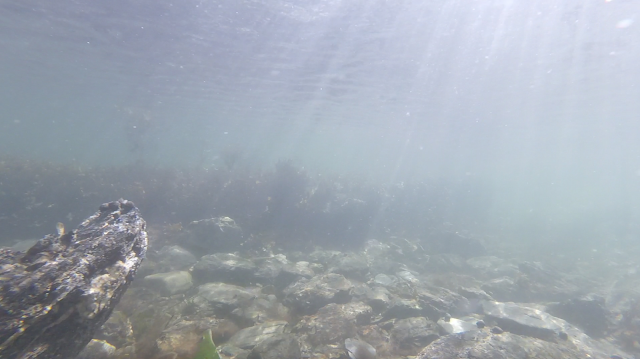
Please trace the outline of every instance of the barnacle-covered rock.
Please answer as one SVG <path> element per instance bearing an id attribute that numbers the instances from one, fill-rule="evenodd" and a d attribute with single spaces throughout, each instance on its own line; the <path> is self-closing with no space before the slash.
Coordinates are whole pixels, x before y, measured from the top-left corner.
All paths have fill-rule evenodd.
<path id="1" fill-rule="evenodd" d="M 35 358 L 39 359 L 74 358 L 92 338 L 95 331 L 106 321 L 130 283 L 145 254 L 148 242 L 145 222 L 132 202 L 123 200 L 102 204 L 99 211 L 87 219 L 74 231 L 64 233 L 64 229 L 59 229 L 59 234 L 46 236 L 25 252 L 18 252 L 8 249 L 0 249 L 0 358 Z"/>

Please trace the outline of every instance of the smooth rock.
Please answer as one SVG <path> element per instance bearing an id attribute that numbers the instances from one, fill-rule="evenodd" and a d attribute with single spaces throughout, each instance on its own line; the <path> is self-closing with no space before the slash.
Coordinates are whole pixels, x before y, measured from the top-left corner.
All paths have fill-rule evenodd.
<path id="1" fill-rule="evenodd" d="M 77 359 L 108 359 L 113 358 L 116 351 L 115 347 L 109 343 L 103 340 L 92 339 L 76 358 Z"/>
<path id="2" fill-rule="evenodd" d="M 301 355 L 300 346 L 296 338 L 290 334 L 280 334 L 266 339 L 256 345 L 252 350 L 247 359 L 300 359 Z"/>
<path id="3" fill-rule="evenodd" d="M 151 288 L 166 296 L 170 296 L 179 293 L 185 292 L 193 286 L 192 277 L 188 271 L 174 271 L 176 272 L 160 273 L 154 274 L 144 277 L 144 282 L 147 287 Z"/>
<path id="4" fill-rule="evenodd" d="M 374 277 L 374 283 L 382 286 L 389 287 L 394 287 L 398 280 L 398 278 L 394 276 L 389 276 L 385 274 L 382 273 L 378 274 Z"/>
<path id="5" fill-rule="evenodd" d="M 483 301 L 482 305 L 485 317 L 495 321 L 502 329 L 516 334 L 528 336 L 550 341 L 555 341 L 557 333 L 565 330 L 565 321 L 540 310 L 527 307 L 511 302 L 505 303 L 490 301 Z"/>
<path id="6" fill-rule="evenodd" d="M 527 336 L 551 342 L 566 342 L 572 344 L 581 351 L 593 357 L 601 357 L 615 355 L 620 355 L 624 357 L 623 353 L 611 344 L 605 341 L 599 341 L 590 337 L 576 327 L 562 319 L 553 316 L 541 310 L 528 307 L 514 303 L 503 303 L 491 301 L 484 301 L 482 304 L 486 319 L 496 322 L 501 329 L 518 335 Z"/>
<path id="7" fill-rule="evenodd" d="M 377 356 L 377 352 L 375 348 L 371 345 L 365 341 L 355 338 L 347 338 L 344 343 L 347 352 L 350 359 L 375 359 Z"/>
<path id="8" fill-rule="evenodd" d="M 338 259 L 328 270 L 331 273 L 336 273 L 341 274 L 347 278 L 359 281 L 366 281 L 368 278 L 369 270 L 369 266 L 364 255 L 360 254 L 350 253 Z"/>
<path id="9" fill-rule="evenodd" d="M 365 303 L 372 307 L 373 310 L 379 313 L 387 309 L 391 302 L 391 295 L 388 289 L 381 287 L 374 287 L 368 292 L 365 301 Z"/>
<path id="10" fill-rule="evenodd" d="M 382 316 L 383 320 L 394 319 L 403 319 L 413 317 L 421 316 L 423 313 L 423 309 L 417 300 L 409 299 L 395 298 L 389 303 L 388 307 Z"/>
<path id="11" fill-rule="evenodd" d="M 199 286 L 197 295 L 194 300 L 198 305 L 213 309 L 214 313 L 218 315 L 226 315 L 238 308 L 249 308 L 257 294 L 242 287 L 224 283 L 208 283 Z"/>
<path id="12" fill-rule="evenodd" d="M 602 338 L 608 330 L 609 317 L 610 313 L 606 310 L 604 298 L 592 296 L 563 301 L 565 302 L 555 303 L 548 305 L 546 309 L 550 314 L 563 319 L 575 325 L 583 330 L 588 335 L 594 338 Z"/>
<path id="13" fill-rule="evenodd" d="M 259 283 L 267 285 L 271 284 L 275 284 L 277 279 L 285 266 L 290 265 L 285 256 L 283 255 L 280 255 L 267 258 L 253 259 L 257 267 L 254 273 L 255 281 Z"/>
<path id="14" fill-rule="evenodd" d="M 163 246 L 158 252 L 155 259 L 159 263 L 163 263 L 168 269 L 165 271 L 187 270 L 197 262 L 197 259 L 192 253 L 178 245 Z"/>
<path id="15" fill-rule="evenodd" d="M 477 326 L 478 319 L 473 317 L 464 317 L 459 319 L 457 318 L 450 318 L 448 322 L 442 319 L 437 321 L 438 326 L 447 334 L 452 334 L 461 333 L 469 331 L 473 331 L 478 329 L 478 324 Z"/>
<path id="16" fill-rule="evenodd" d="M 303 278 L 308 279 L 312 278 L 316 275 L 309 262 L 305 261 L 299 261 L 292 264 L 290 263 L 282 267 L 281 271 L 275 281 L 274 285 L 278 290 L 282 290 L 293 283 Z"/>
<path id="17" fill-rule="evenodd" d="M 275 321 L 273 322 L 269 322 L 246 328 L 239 331 L 229 339 L 228 344 L 243 349 L 251 349 L 260 343 L 270 338 L 286 333 L 287 322 L 281 321 Z"/>
<path id="18" fill-rule="evenodd" d="M 256 281 L 255 275 L 257 268 L 255 264 L 251 261 L 234 254 L 226 253 L 217 253 L 203 256 L 193 268 L 193 278 L 200 283 L 217 282 L 223 282 L 231 284 L 244 285 L 250 284 Z"/>

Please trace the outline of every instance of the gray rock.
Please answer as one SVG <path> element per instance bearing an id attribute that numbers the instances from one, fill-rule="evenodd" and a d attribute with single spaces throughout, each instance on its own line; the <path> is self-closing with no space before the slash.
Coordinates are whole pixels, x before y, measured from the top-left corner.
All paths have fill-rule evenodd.
<path id="1" fill-rule="evenodd" d="M 255 281 L 262 284 L 275 284 L 277 279 L 285 266 L 290 265 L 285 256 L 283 255 L 278 255 L 273 257 L 257 259 L 254 259 L 257 267 L 254 274 Z"/>
<path id="2" fill-rule="evenodd" d="M 602 338 L 608 330 L 609 317 L 610 313 L 606 310 L 604 298 L 593 296 L 573 299 L 559 303 L 555 303 L 548 305 L 546 309 L 550 314 L 563 319 L 575 325 L 584 331 L 588 335 L 594 338 Z"/>
<path id="3" fill-rule="evenodd" d="M 188 271 L 174 271 L 176 272 L 160 273 L 149 275 L 144 278 L 144 282 L 146 286 L 155 290 L 165 296 L 170 296 L 179 293 L 185 292 L 193 286 L 192 277 Z"/>
<path id="4" fill-rule="evenodd" d="M 352 253 L 350 253 L 338 259 L 332 267 L 330 267 L 329 272 L 341 274 L 347 278 L 356 280 L 361 281 L 366 281 L 369 273 L 369 266 L 365 256 Z"/>
<path id="5" fill-rule="evenodd" d="M 345 304 L 341 305 L 343 313 L 344 320 L 354 321 L 359 326 L 371 324 L 372 309 L 370 306 L 360 302 L 352 302 Z"/>
<path id="6" fill-rule="evenodd" d="M 251 354 L 251 350 L 238 348 L 234 346 L 226 344 L 218 346 L 218 353 L 227 357 L 237 359 L 247 359 L 250 354 Z"/>
<path id="7" fill-rule="evenodd" d="M 285 296 L 282 303 L 299 314 L 313 314 L 322 307 L 330 303 L 347 303 L 351 298 L 350 291 L 353 287 L 352 283 L 343 276 L 333 273 L 314 277 L 310 280 L 301 280 L 291 285 L 284 290 Z"/>
<path id="8" fill-rule="evenodd" d="M 370 288 L 368 285 L 360 283 L 362 284 L 355 284 L 351 292 L 352 296 L 352 300 L 360 301 L 368 305 L 372 308 L 375 313 L 381 313 L 387 309 L 391 301 L 391 294 L 386 288 L 382 287 L 378 287 Z"/>
<path id="9" fill-rule="evenodd" d="M 155 257 L 156 261 L 163 264 L 167 267 L 165 271 L 187 270 L 197 262 L 197 258 L 190 252 L 183 248 L 177 245 L 173 245 L 169 246 L 165 246 L 160 249 Z"/>
<path id="10" fill-rule="evenodd" d="M 257 268 L 255 264 L 251 261 L 234 254 L 224 253 L 218 253 L 204 256 L 200 260 L 194 267 L 192 272 L 195 280 L 201 283 L 214 282 L 222 282 L 241 285 L 246 285 L 256 281 L 256 275 Z"/>
<path id="11" fill-rule="evenodd" d="M 200 306 L 204 306 L 207 308 L 212 308 L 216 315 L 226 315 L 238 308 L 249 308 L 256 297 L 256 293 L 239 286 L 223 283 L 209 283 L 198 286 L 198 293 L 193 300 Z"/>
<path id="12" fill-rule="evenodd" d="M 381 273 L 377 274 L 374 278 L 374 282 L 375 284 L 387 287 L 394 287 L 398 280 L 398 278 L 394 276 L 389 276 L 385 274 Z"/>
<path id="13" fill-rule="evenodd" d="M 128 287 L 145 255 L 148 243 L 145 222 L 132 202 L 124 200 L 102 204 L 99 211 L 81 223 L 78 229 L 59 235 L 48 235 L 39 241 L 25 253 L 4 249 L 0 250 L 0 306 L 2 313 L 0 324 L 0 358 L 74 358 L 92 338 L 97 329 L 105 322 Z"/>
<path id="14" fill-rule="evenodd" d="M 512 302 L 506 303 L 491 301 L 483 301 L 482 305 L 485 317 L 496 322 L 498 326 L 504 330 L 516 334 L 528 336 L 550 341 L 556 341 L 559 332 L 563 332 L 566 328 L 565 321 L 540 310 L 522 306 Z"/>
<path id="15" fill-rule="evenodd" d="M 429 286 L 426 286 L 417 288 L 416 292 L 420 306 L 424 309 L 423 314 L 432 320 L 435 321 L 442 317 L 447 313 L 456 316 L 462 316 L 468 314 L 469 310 L 471 306 L 469 300 L 462 296 L 445 288 Z"/>
<path id="16" fill-rule="evenodd" d="M 114 311 L 107 321 L 106 321 L 94 335 L 94 339 L 100 339 L 112 344 L 117 348 L 121 348 L 133 344 L 135 340 L 133 334 L 133 330 L 131 322 L 127 316 L 122 311 Z"/>
<path id="17" fill-rule="evenodd" d="M 365 301 L 365 303 L 372 307 L 375 312 L 382 312 L 387 309 L 390 304 L 391 300 L 391 294 L 386 288 L 382 287 L 374 287 L 368 292 Z"/>
<path id="18" fill-rule="evenodd" d="M 299 334 L 305 335 L 309 343 L 314 346 L 334 344 L 342 344 L 344 340 L 357 334 L 356 318 L 357 314 L 349 308 L 345 308 L 345 305 L 340 305 L 331 303 L 318 310 L 317 314 L 303 317 L 299 323 L 295 326 L 295 332 Z"/>
<path id="19" fill-rule="evenodd" d="M 364 248 L 364 253 L 370 258 L 374 259 L 381 258 L 387 256 L 391 248 L 389 244 L 381 242 L 374 239 L 370 239 L 365 242 Z"/>
<path id="20" fill-rule="evenodd" d="M 387 309 L 382 316 L 383 320 L 394 319 L 403 319 L 413 317 L 421 316 L 423 312 L 423 308 L 422 308 L 417 300 L 404 299 L 400 298 L 394 298 L 389 304 Z"/>
<path id="21" fill-rule="evenodd" d="M 478 330 L 477 324 L 478 319 L 474 317 L 463 317 L 459 319 L 457 318 L 450 318 L 448 322 L 443 319 L 439 319 L 437 322 L 438 326 L 446 333 L 449 334 L 464 333 L 462 332 L 474 331 Z"/>
<path id="22" fill-rule="evenodd" d="M 342 252 L 333 250 L 323 250 L 317 249 L 312 252 L 309 256 L 310 261 L 312 261 L 321 264 L 326 267 L 330 267 L 345 255 Z"/>
<path id="23" fill-rule="evenodd" d="M 541 263 L 535 262 L 523 262 L 518 265 L 521 274 L 516 281 L 521 297 L 514 301 L 530 302 L 549 301 L 553 301 L 557 302 L 579 297 L 585 294 L 576 284 L 576 278 L 569 279 L 559 272 L 545 268 Z"/>
<path id="24" fill-rule="evenodd" d="M 486 282 L 482 284 L 481 289 L 487 293 L 493 298 L 500 301 L 514 301 L 520 299 L 522 296 L 516 283 L 511 277 L 504 276 L 499 278 L 495 278 Z"/>
<path id="25" fill-rule="evenodd" d="M 437 324 L 423 317 L 414 317 L 396 321 L 394 327 L 391 331 L 391 344 L 394 349 L 394 353 L 401 355 L 415 355 L 424 347 L 439 337 Z"/>
<path id="26" fill-rule="evenodd" d="M 355 338 L 346 338 L 344 345 L 350 359 L 375 359 L 377 356 L 377 351 L 373 346 L 366 342 L 362 340 Z"/>
<path id="27" fill-rule="evenodd" d="M 287 322 L 281 321 L 274 321 L 261 324 L 240 330 L 230 338 L 227 344 L 233 346 L 243 349 L 252 349 L 260 343 L 270 338 L 286 333 Z"/>
<path id="28" fill-rule="evenodd" d="M 304 278 L 309 279 L 315 276 L 315 272 L 311 267 L 310 263 L 305 261 L 301 261 L 283 266 L 274 284 L 277 289 L 282 290 L 291 284 L 299 280 Z"/>
<path id="29" fill-rule="evenodd" d="M 463 296 L 469 300 L 493 300 L 493 298 L 483 290 L 477 288 L 463 287 L 459 287 L 457 291 L 459 294 Z"/>
<path id="30" fill-rule="evenodd" d="M 92 339 L 76 358 L 77 359 L 108 359 L 113 358 L 116 351 L 116 349 L 114 346 L 103 340 Z"/>
<path id="31" fill-rule="evenodd" d="M 588 357 L 596 359 L 608 359 L 613 357 L 602 353 L 585 352 L 579 347 L 570 346 L 565 343 L 553 343 L 534 338 L 520 336 L 511 333 L 493 334 L 486 330 L 478 332 L 473 335 L 450 335 L 444 336 L 427 346 L 417 355 L 415 359 L 448 358 L 493 358 L 497 359 L 520 358 L 548 358 L 581 359 Z M 620 359 L 629 357 L 621 355 Z"/>
<path id="32" fill-rule="evenodd" d="M 250 354 L 249 353 L 248 359 L 299 359 L 301 356 L 300 346 L 296 338 L 290 334 L 281 334 L 266 339 L 255 346 Z"/>
<path id="33" fill-rule="evenodd" d="M 486 301 L 482 303 L 485 318 L 496 322 L 501 329 L 515 334 L 532 337 L 551 342 L 566 342 L 571 343 L 581 351 L 594 357 L 616 355 L 624 356 L 621 352 L 612 345 L 606 342 L 594 340 L 580 330 L 564 320 L 553 316 L 541 310 L 531 308 L 513 303 L 505 303 Z"/>
<path id="34" fill-rule="evenodd" d="M 253 299 L 248 307 L 239 307 L 233 310 L 231 313 L 232 318 L 237 322 L 247 326 L 251 326 L 268 321 L 281 320 L 286 320 L 289 316 L 287 308 L 278 301 L 275 295 L 268 295 L 260 294 Z"/>
<path id="35" fill-rule="evenodd" d="M 420 281 L 417 277 L 417 273 L 416 273 L 405 268 L 403 268 L 403 269 L 397 272 L 396 273 L 396 277 L 408 284 L 411 285 L 415 285 L 421 282 Z"/>

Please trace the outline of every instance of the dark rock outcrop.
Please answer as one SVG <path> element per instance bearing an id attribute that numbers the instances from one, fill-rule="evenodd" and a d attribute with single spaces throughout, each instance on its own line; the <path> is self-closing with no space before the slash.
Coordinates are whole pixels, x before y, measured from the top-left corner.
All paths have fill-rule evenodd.
<path id="1" fill-rule="evenodd" d="M 7 249 L 0 249 L 0 358 L 36 358 L 40 359 L 73 358 L 88 344 L 94 333 L 108 318 L 130 283 L 145 254 L 147 247 L 146 225 L 134 203 L 124 200 L 101 204 L 99 211 L 87 219 L 74 231 L 44 237 L 26 252 L 17 252 Z"/>

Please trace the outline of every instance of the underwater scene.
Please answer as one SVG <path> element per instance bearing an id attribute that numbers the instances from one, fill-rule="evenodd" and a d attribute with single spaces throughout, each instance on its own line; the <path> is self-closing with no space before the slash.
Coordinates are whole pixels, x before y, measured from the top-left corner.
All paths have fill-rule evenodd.
<path id="1" fill-rule="evenodd" d="M 169 0 L 0 0 L 0 359 L 350 359 L 557 358 L 640 359 L 640 23 L 640 3 L 631 0 Z"/>

